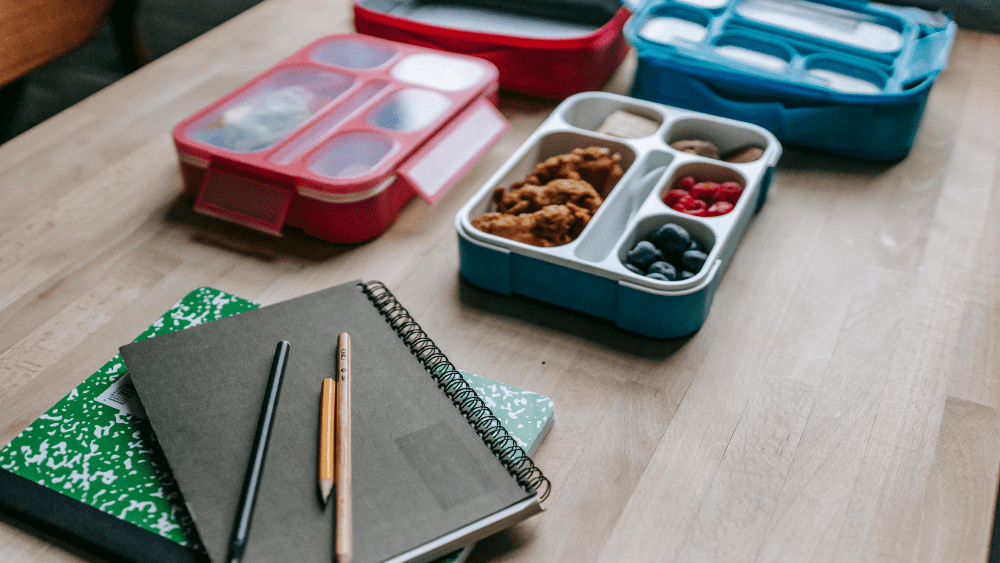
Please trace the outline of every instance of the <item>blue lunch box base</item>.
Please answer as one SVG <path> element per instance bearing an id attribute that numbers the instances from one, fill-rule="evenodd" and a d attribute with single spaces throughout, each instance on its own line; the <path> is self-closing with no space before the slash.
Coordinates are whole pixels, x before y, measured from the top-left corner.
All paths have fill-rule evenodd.
<path id="1" fill-rule="evenodd" d="M 506 295 L 522 295 L 613 321 L 620 328 L 655 338 L 673 338 L 687 335 L 698 330 L 706 319 L 722 275 L 719 261 L 715 262 L 706 281 L 693 291 L 674 295 L 666 292 L 656 292 L 622 281 L 616 281 L 596 275 L 512 254 L 504 249 L 473 240 L 459 231 L 460 273 L 465 280 L 478 287 Z"/>
<path id="2" fill-rule="evenodd" d="M 780 96 L 781 101 L 754 101 L 744 92 L 767 92 L 758 85 L 734 82 L 723 84 L 722 79 L 705 77 L 663 61 L 640 59 L 631 93 L 632 97 L 756 124 L 768 130 L 784 143 L 795 144 L 862 159 L 883 161 L 901 159 L 908 154 L 915 139 L 932 84 L 927 78 L 902 98 L 869 100 L 865 103 L 838 103 L 835 99 L 819 105 L 815 100 L 796 99 L 795 95 L 787 94 Z M 740 86 L 747 87 L 741 94 Z"/>

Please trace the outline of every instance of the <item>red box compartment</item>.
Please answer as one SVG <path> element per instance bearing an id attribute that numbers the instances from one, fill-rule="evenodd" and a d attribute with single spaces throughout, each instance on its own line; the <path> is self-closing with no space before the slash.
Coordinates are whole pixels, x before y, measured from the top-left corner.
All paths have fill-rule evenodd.
<path id="1" fill-rule="evenodd" d="M 490 62 L 498 68 L 501 88 L 553 99 L 562 99 L 579 92 L 600 89 L 623 60 L 629 48 L 621 30 L 631 14 L 615 0 L 538 0 L 531 2 L 511 2 L 502 0 L 353 0 L 354 22 L 358 32 L 401 42 L 475 56 Z"/>

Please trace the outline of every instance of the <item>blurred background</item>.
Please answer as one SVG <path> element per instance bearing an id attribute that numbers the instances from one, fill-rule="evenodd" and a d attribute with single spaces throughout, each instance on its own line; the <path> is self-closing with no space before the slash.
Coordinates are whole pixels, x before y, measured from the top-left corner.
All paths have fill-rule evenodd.
<path id="1" fill-rule="evenodd" d="M 257 4 L 260 0 L 0 0 L 0 58 L 7 60 L 0 63 L 0 144 L 118 80 L 142 65 L 165 54 Z"/>
<path id="2" fill-rule="evenodd" d="M 0 0 L 0 143 L 7 141 L 137 69 L 255 5 L 262 0 Z M 893 4 L 914 6 L 933 11 L 942 10 L 950 13 L 961 28 L 1000 33 L 1000 3 L 996 0 L 889 0 Z"/>

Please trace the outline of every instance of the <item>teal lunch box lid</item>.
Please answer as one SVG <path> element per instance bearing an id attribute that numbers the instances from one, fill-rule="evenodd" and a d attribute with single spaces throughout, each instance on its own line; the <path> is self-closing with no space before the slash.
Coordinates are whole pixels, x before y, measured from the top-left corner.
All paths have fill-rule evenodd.
<path id="1" fill-rule="evenodd" d="M 957 26 L 944 14 L 852 0 L 646 0 L 632 7 L 634 14 L 625 27 L 626 38 L 637 48 L 640 58 L 716 81 L 728 81 L 750 95 L 759 87 L 764 95 L 784 94 L 799 99 L 822 100 L 835 103 L 896 103 L 924 94 L 936 75 L 945 67 Z"/>

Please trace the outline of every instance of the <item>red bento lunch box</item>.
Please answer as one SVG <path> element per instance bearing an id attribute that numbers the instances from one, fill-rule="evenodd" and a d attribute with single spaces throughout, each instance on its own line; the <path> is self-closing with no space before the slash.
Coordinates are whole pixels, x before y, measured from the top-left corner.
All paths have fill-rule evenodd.
<path id="1" fill-rule="evenodd" d="M 407 43 L 475 56 L 492 63 L 498 68 L 501 88 L 553 99 L 562 99 L 579 92 L 600 89 L 626 56 L 629 46 L 623 35 L 623 28 L 630 15 L 618 0 L 534 0 L 530 2 L 503 0 L 352 0 L 355 27 L 358 32 Z"/>
<path id="2" fill-rule="evenodd" d="M 390 226 L 405 203 L 418 194 L 433 204 L 510 126 L 496 108 L 498 69 L 483 60 L 355 34 L 324 36 L 178 124 L 173 132 L 187 195 L 194 198 L 195 211 L 279 236 L 284 225 L 299 227 L 312 236 L 336 242 L 357 242 L 375 237 Z"/>

